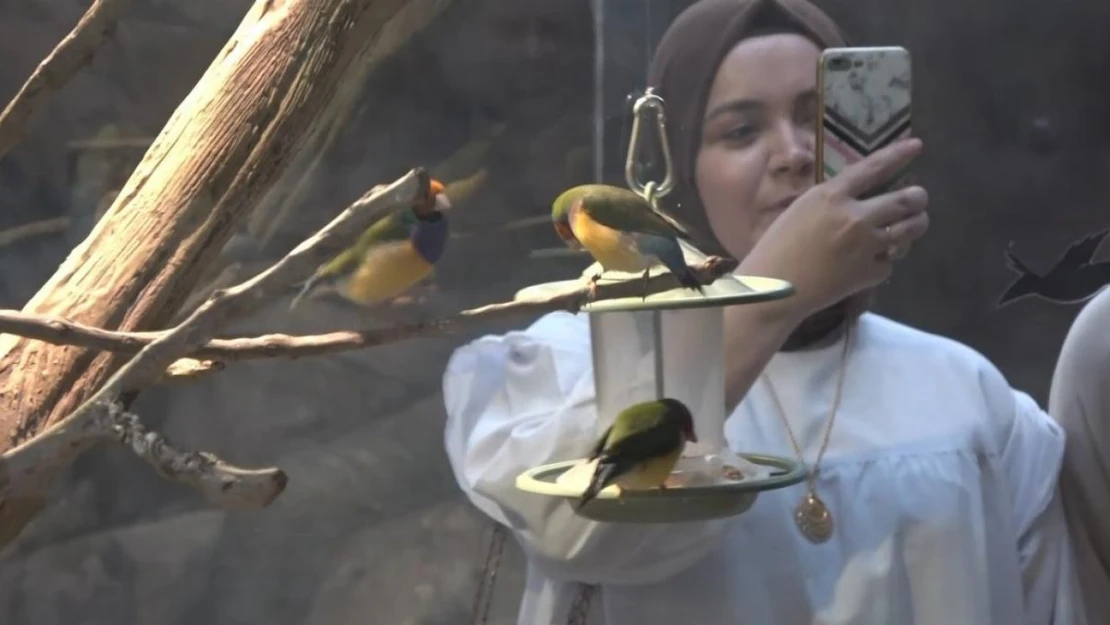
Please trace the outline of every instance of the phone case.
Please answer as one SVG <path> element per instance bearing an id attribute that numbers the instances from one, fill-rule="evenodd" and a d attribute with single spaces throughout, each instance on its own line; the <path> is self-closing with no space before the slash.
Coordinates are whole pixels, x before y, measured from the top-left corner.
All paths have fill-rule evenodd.
<path id="1" fill-rule="evenodd" d="M 911 134 L 911 55 L 904 47 L 865 47 L 861 48 L 830 48 L 822 53 L 818 73 L 818 96 L 823 125 L 818 133 L 816 150 L 818 182 L 834 177 L 847 166 L 879 149 Z M 903 184 L 907 178 L 902 171 L 887 188 Z"/>

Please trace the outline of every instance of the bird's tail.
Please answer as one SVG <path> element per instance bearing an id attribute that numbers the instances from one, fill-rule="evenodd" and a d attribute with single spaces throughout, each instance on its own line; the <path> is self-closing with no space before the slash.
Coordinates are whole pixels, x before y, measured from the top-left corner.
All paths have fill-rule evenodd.
<path id="1" fill-rule="evenodd" d="M 1015 255 L 1014 255 L 1010 249 L 1006 249 L 1004 252 L 1007 260 L 1007 267 L 1013 271 L 1024 276 L 1035 275 L 1037 274 Z"/>
<path id="2" fill-rule="evenodd" d="M 660 245 L 655 254 L 660 261 L 676 278 L 683 287 L 695 290 L 704 295 L 703 286 L 686 262 L 683 252 L 677 241 L 667 240 L 668 245 Z"/>
<path id="3" fill-rule="evenodd" d="M 995 308 L 1000 308 L 1015 300 L 1037 293 L 1038 289 L 1038 285 L 1035 278 L 1026 273 L 1015 280 L 1004 292 L 1000 297 Z"/>
<path id="4" fill-rule="evenodd" d="M 614 463 L 599 462 L 588 486 L 574 506 L 576 510 L 580 509 L 587 503 L 592 500 L 607 486 L 617 477 L 616 471 L 618 466 Z"/>
<path id="5" fill-rule="evenodd" d="M 315 275 L 306 280 L 298 293 L 294 297 L 290 303 L 289 310 L 292 311 L 300 302 L 303 299 L 311 293 L 316 286 L 319 280 Z"/>
<path id="6" fill-rule="evenodd" d="M 1007 261 L 1007 268 L 1019 275 L 1004 292 L 996 304 L 997 309 L 1015 300 L 1036 293 L 1039 275 L 1018 258 L 1010 249 L 1006 249 L 1004 253 Z"/>

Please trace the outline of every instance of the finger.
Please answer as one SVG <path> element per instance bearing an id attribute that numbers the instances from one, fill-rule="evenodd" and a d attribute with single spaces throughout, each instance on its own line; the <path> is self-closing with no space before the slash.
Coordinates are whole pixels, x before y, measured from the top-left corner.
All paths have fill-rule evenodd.
<path id="1" fill-rule="evenodd" d="M 889 145 L 848 166 L 837 175 L 826 183 L 835 192 L 847 197 L 858 197 L 877 187 L 887 181 L 919 155 L 922 149 L 922 142 L 916 138 L 910 138 Z"/>
<path id="2" fill-rule="evenodd" d="M 865 221 L 879 228 L 905 220 L 924 212 L 928 204 L 928 195 L 924 188 L 917 186 L 912 186 L 867 199 L 858 203 L 859 217 Z"/>
<path id="3" fill-rule="evenodd" d="M 923 212 L 909 218 L 890 225 L 887 232 L 890 242 L 901 249 L 908 249 L 915 241 L 923 236 L 927 231 L 930 223 L 928 213 Z"/>
<path id="4" fill-rule="evenodd" d="M 890 259 L 876 257 L 876 262 L 871 264 L 868 280 L 868 287 L 877 287 L 891 278 L 893 271 L 893 264 Z"/>
<path id="5" fill-rule="evenodd" d="M 880 248 L 876 255 L 879 260 L 898 260 L 907 256 L 914 242 L 926 233 L 929 225 L 929 218 L 927 213 L 923 212 L 901 221 L 883 227 L 879 232 L 877 238 L 881 240 Z"/>

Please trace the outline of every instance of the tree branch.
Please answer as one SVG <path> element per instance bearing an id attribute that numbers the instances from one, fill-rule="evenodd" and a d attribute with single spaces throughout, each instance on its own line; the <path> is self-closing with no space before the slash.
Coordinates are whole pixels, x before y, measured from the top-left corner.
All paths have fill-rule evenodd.
<path id="1" fill-rule="evenodd" d="M 125 411 L 118 401 L 98 405 L 101 409 L 94 412 L 95 431 L 99 434 L 111 436 L 153 467 L 158 474 L 171 481 L 187 485 L 197 491 L 208 501 L 227 509 L 249 509 L 265 507 L 283 491 L 288 481 L 287 475 L 277 467 L 254 470 L 241 468 L 227 463 L 211 453 L 194 451 L 182 451 L 173 447 L 164 435 L 146 429 L 136 414 Z"/>
<path id="2" fill-rule="evenodd" d="M 84 66 L 92 60 L 98 50 L 113 32 L 121 15 L 132 0 L 95 0 L 74 28 L 39 65 L 0 115 L 0 159 L 21 140 L 34 113 L 44 105 L 50 95 L 59 90 Z"/>
<path id="3" fill-rule="evenodd" d="M 0 249 L 26 239 L 49 234 L 54 234 L 65 231 L 70 225 L 70 217 L 57 217 L 24 224 L 0 231 Z"/>
<path id="4" fill-rule="evenodd" d="M 273 358 L 297 358 L 367 348 L 423 336 L 445 334 L 475 323 L 562 310 L 577 312 L 589 299 L 589 290 L 584 286 L 539 299 L 507 301 L 467 310 L 441 319 L 376 329 L 340 331 L 316 335 L 298 336 L 271 334 L 251 338 L 213 339 L 189 355 L 193 358 L 218 363 L 250 359 Z M 98 329 L 54 318 L 42 317 L 16 311 L 0 311 L 0 332 L 61 344 L 118 352 L 136 352 L 162 337 L 165 332 L 121 332 Z M 710 257 L 690 268 L 700 283 L 708 285 L 736 268 L 737 261 L 718 257 Z M 640 296 L 644 291 L 644 280 L 638 278 L 617 282 L 598 284 L 596 300 Z M 647 294 L 659 293 L 681 287 L 671 273 L 663 273 L 648 279 Z"/>
<path id="5" fill-rule="evenodd" d="M 104 426 L 113 423 L 109 409 L 119 394 L 157 381 L 174 361 L 205 344 L 221 325 L 260 302 L 280 293 L 354 240 L 359 234 L 384 215 L 411 204 L 429 191 L 428 173 L 418 167 L 387 187 L 377 187 L 352 204 L 330 223 L 271 267 L 249 280 L 230 289 L 218 290 L 182 323 L 148 342 L 95 393 L 73 412 L 37 436 L 0 456 L 0 495 L 5 499 L 32 495 L 42 488 L 42 476 L 63 465 L 85 446 L 116 432 Z M 286 480 L 281 472 L 274 469 L 260 472 L 269 476 L 270 495 L 262 496 L 250 489 L 210 489 L 190 472 L 166 472 L 166 476 L 197 488 L 210 502 L 223 507 L 266 505 L 284 489 Z M 145 459 L 159 466 L 171 456 L 150 453 Z M 249 499 L 239 500 L 234 497 L 249 495 Z"/>

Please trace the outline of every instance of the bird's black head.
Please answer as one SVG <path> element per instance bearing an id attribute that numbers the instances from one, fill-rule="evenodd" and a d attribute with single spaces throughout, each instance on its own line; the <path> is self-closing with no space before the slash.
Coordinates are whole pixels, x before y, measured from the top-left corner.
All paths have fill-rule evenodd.
<path id="1" fill-rule="evenodd" d="M 686 405 L 677 399 L 669 398 L 663 398 L 658 401 L 666 407 L 668 418 L 674 419 L 678 423 L 685 438 L 688 442 L 696 443 L 698 440 L 695 432 L 693 419 L 690 411 Z"/>

